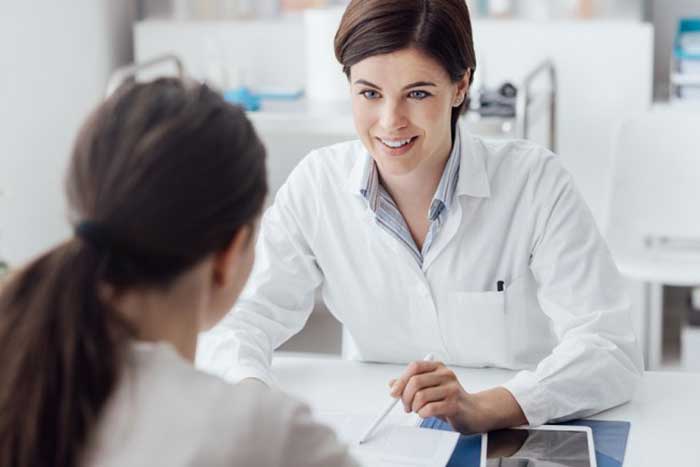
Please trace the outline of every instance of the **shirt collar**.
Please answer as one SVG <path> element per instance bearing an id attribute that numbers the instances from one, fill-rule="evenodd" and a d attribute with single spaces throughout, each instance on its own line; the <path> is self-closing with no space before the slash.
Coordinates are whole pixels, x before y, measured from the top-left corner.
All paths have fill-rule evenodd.
<path id="1" fill-rule="evenodd" d="M 428 215 L 430 221 L 437 219 L 442 212 L 449 209 L 453 199 L 459 176 L 459 168 L 461 164 L 461 137 L 459 128 L 456 128 L 453 146 L 431 204 Z"/>
<path id="2" fill-rule="evenodd" d="M 369 154 L 365 154 L 366 156 L 362 169 L 362 175 L 359 192 L 367 201 L 372 211 L 376 212 L 378 203 L 379 191 L 379 179 L 376 164 Z"/>

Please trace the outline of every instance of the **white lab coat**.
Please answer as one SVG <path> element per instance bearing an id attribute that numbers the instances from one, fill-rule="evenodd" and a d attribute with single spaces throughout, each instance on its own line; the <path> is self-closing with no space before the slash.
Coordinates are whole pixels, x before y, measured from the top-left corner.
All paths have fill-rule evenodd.
<path id="1" fill-rule="evenodd" d="M 272 383 L 269 367 L 273 350 L 302 328 L 312 309 L 315 292 L 319 287 L 324 301 L 353 337 L 358 360 L 404 363 L 419 359 L 429 352 L 448 365 L 475 367 L 492 366 L 523 370 L 504 386 L 515 396 L 531 425 L 588 415 L 629 400 L 643 365 L 629 316 L 630 303 L 613 260 L 571 178 L 553 154 L 527 141 L 487 141 L 461 130 L 461 162 L 455 200 L 421 267 L 406 247 L 379 225 L 359 191 L 365 162 L 370 157 L 359 140 L 314 150 L 296 167 L 263 218 L 253 273 L 234 311 L 203 340 L 202 363 L 232 380 L 252 376 Z M 497 291 L 498 280 L 506 283 L 504 292 Z"/>

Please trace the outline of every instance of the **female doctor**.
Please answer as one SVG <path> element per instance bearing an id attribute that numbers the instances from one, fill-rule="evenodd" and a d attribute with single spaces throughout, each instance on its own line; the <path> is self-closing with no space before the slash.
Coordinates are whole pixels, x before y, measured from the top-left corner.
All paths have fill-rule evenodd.
<path id="1" fill-rule="evenodd" d="M 255 378 L 273 384 L 269 368 L 272 351 L 302 328 L 312 309 L 316 290 L 352 337 L 358 360 L 410 363 L 404 373 L 390 383 L 392 396 L 402 398 L 405 410 L 446 419 L 460 432 L 479 432 L 528 423 L 532 425 L 589 415 L 629 400 L 643 366 L 630 322 L 628 298 L 607 248 L 573 182 L 554 154 L 527 141 L 485 141 L 459 127 L 458 118 L 464 107 L 475 64 L 469 13 L 464 0 L 351 0 L 335 37 L 335 53 L 348 79 L 358 140 L 312 151 L 294 170 L 264 217 L 252 277 L 234 311 L 204 340 L 208 362 L 225 362 L 224 375 L 230 379 Z M 504 385 L 480 392 L 468 392 L 447 365 L 478 367 L 491 366 L 522 370 Z M 436 362 L 418 361 L 428 352 L 436 355 Z"/>

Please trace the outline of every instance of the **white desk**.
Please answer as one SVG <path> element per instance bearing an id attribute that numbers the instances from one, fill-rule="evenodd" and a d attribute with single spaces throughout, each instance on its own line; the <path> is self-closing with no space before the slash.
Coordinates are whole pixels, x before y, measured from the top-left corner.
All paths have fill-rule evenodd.
<path id="1" fill-rule="evenodd" d="M 620 420 L 632 422 L 625 459 L 625 466 L 635 467 L 684 466 L 700 466 L 700 429 L 695 425 L 700 418 L 700 374 L 661 372 L 646 372 L 643 381 L 631 403 L 604 412 L 592 418 L 608 420 Z M 275 355 L 273 370 L 282 388 L 286 391 L 311 405 L 314 410 L 323 411 L 370 411 L 379 412 L 387 400 L 389 379 L 400 374 L 404 366 L 384 364 L 369 364 L 330 358 L 308 358 L 282 355 Z M 462 384 L 467 391 L 477 391 L 503 383 L 513 374 L 509 371 L 494 369 L 472 369 L 454 368 Z"/>

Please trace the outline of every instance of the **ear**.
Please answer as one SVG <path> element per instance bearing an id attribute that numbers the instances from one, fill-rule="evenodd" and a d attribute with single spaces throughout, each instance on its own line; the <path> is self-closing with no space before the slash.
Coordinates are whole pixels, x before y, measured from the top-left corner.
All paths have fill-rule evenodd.
<path id="1" fill-rule="evenodd" d="M 462 79 L 457 83 L 457 87 L 454 101 L 452 106 L 457 107 L 463 103 L 467 96 L 472 72 L 469 68 L 465 73 Z"/>
<path id="2" fill-rule="evenodd" d="M 253 233 L 251 226 L 244 224 L 236 233 L 225 249 L 215 254 L 213 261 L 213 284 L 216 286 L 226 286 L 231 280 L 235 272 L 237 264 L 239 264 L 252 240 L 251 236 Z"/>

